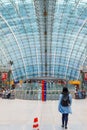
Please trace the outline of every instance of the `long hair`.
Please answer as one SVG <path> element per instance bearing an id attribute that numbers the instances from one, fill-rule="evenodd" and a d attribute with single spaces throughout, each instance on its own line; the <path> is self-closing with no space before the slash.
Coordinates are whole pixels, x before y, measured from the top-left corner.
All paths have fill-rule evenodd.
<path id="1" fill-rule="evenodd" d="M 68 94 L 69 92 L 68 88 L 67 87 L 63 87 L 62 94 Z"/>

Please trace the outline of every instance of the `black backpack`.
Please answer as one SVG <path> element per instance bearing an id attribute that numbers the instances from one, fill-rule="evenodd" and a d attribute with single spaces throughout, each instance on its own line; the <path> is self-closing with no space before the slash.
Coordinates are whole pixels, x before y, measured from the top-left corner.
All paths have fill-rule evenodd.
<path id="1" fill-rule="evenodd" d="M 61 102 L 61 105 L 65 107 L 70 105 L 70 103 L 69 94 L 63 94 Z"/>

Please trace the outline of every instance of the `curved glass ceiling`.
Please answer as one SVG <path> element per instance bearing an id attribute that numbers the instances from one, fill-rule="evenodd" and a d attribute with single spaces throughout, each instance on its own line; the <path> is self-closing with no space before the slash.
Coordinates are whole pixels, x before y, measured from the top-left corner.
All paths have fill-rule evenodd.
<path id="1" fill-rule="evenodd" d="M 87 65 L 87 0 L 0 0 L 0 65 L 3 66 L 7 66 L 9 61 L 13 61 L 12 70 L 12 75 L 13 79 L 19 79 L 17 80 L 23 79 L 23 80 L 32 78 L 43 77 L 50 77 L 66 79 L 79 79 L 80 71 L 81 67 L 85 65 L 86 67 Z"/>

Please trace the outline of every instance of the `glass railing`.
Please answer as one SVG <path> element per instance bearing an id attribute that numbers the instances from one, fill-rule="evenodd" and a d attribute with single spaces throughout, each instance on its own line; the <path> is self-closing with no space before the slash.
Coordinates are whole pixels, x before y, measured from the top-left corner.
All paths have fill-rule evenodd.
<path id="1" fill-rule="evenodd" d="M 40 90 L 16 90 L 15 93 L 15 98 L 19 99 L 30 100 L 42 100 L 42 91 Z M 61 90 L 46 90 L 46 100 L 58 100 L 59 96 L 59 95 L 61 92 Z M 71 93 L 74 98 L 74 90 L 71 90 Z"/>

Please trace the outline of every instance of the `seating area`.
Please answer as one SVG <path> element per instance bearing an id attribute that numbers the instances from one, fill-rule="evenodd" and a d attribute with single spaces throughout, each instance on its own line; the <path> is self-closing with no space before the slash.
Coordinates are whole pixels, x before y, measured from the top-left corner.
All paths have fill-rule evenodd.
<path id="1" fill-rule="evenodd" d="M 1 93 L 1 97 L 4 99 L 15 99 L 15 94 L 14 90 L 6 90 Z"/>
<path id="2" fill-rule="evenodd" d="M 75 94 L 75 99 L 85 99 L 86 97 L 86 91 L 77 91 Z"/>

